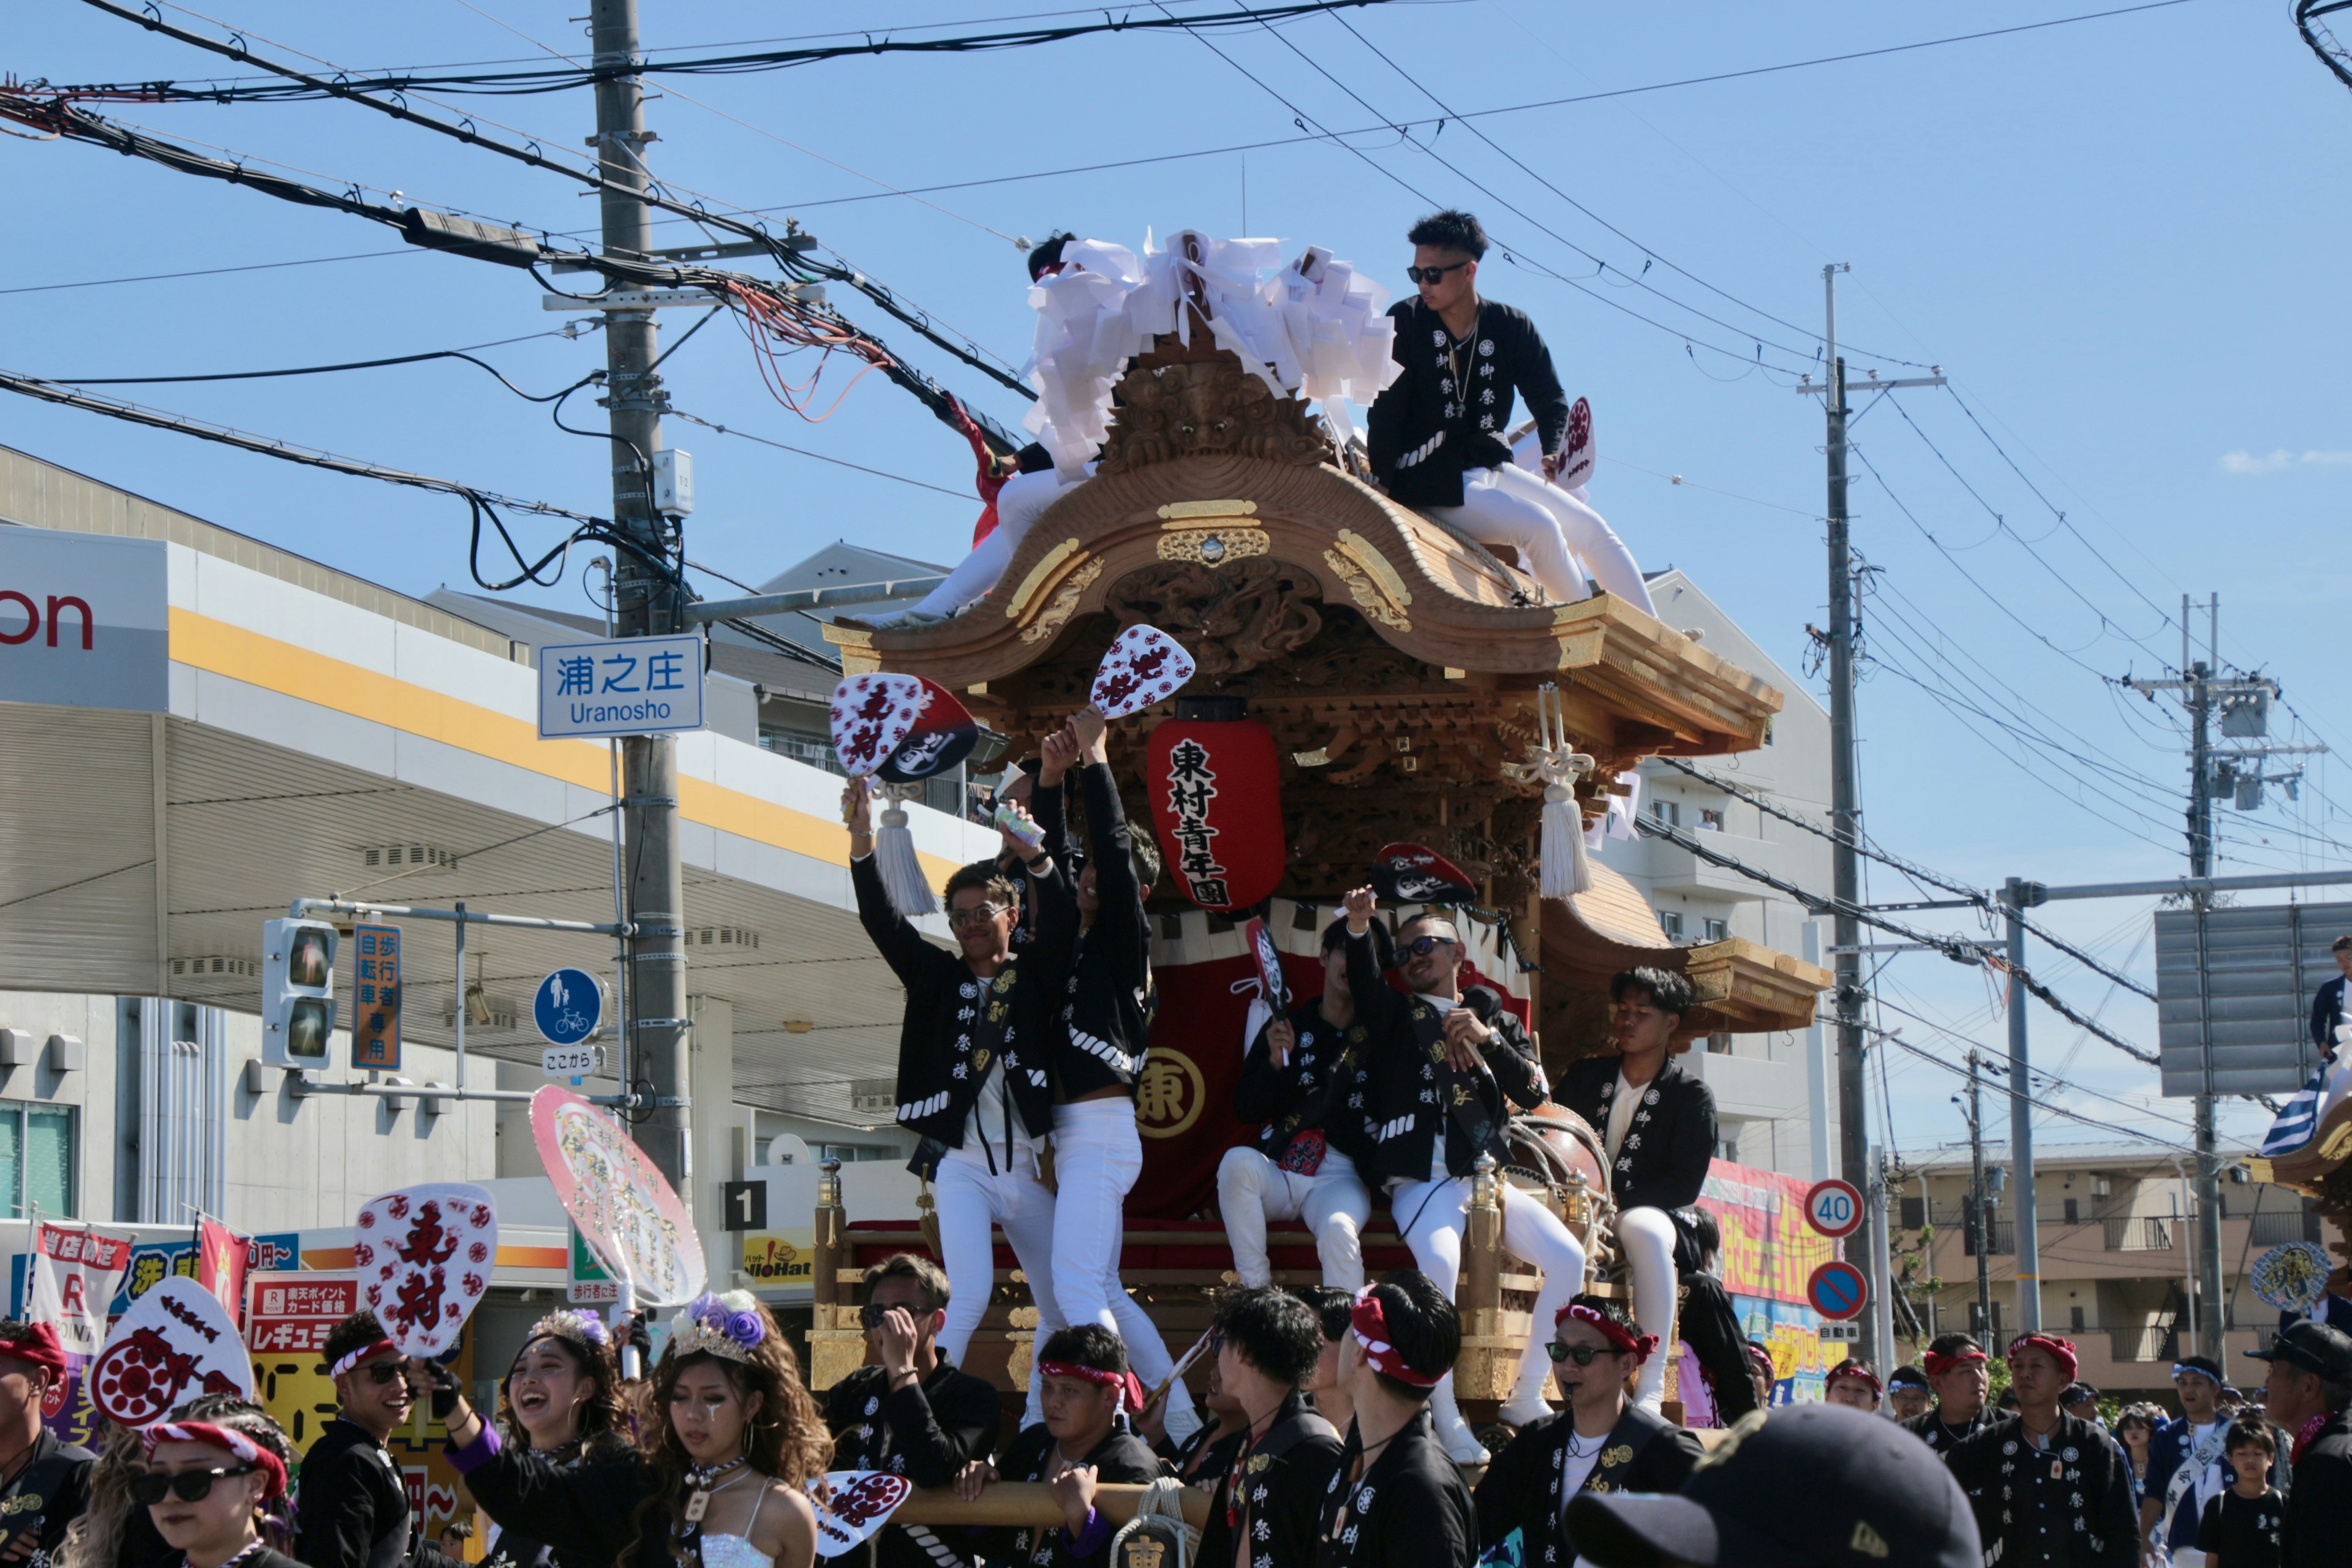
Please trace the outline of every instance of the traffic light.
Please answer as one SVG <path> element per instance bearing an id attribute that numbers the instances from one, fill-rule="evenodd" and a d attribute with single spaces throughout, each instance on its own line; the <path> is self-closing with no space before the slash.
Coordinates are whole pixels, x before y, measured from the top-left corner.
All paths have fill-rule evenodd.
<path id="1" fill-rule="evenodd" d="M 264 1041 L 262 1060 L 269 1065 L 296 1069 L 328 1066 L 330 1040 L 335 1025 L 336 1006 L 333 992 L 338 934 L 334 926 L 311 920 L 280 919 L 265 922 L 263 980 Z"/>

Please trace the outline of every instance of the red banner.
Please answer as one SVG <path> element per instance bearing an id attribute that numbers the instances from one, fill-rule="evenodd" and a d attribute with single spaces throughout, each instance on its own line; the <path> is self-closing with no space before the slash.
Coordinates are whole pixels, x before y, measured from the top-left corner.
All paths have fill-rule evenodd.
<path id="1" fill-rule="evenodd" d="M 199 1222 L 194 1276 L 198 1284 L 221 1301 L 234 1320 L 242 1320 L 249 1251 L 248 1240 L 231 1232 L 227 1227 L 208 1216 L 202 1216 Z"/>

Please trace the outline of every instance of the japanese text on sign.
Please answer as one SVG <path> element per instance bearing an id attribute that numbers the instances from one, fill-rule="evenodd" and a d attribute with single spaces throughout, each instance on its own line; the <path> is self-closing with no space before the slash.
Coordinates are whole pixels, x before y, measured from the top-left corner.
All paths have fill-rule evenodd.
<path id="1" fill-rule="evenodd" d="M 540 650 L 540 733 L 542 738 L 618 736 L 698 730 L 704 726 L 704 651 L 699 635 L 688 635 L 546 647 Z"/>
<path id="2" fill-rule="evenodd" d="M 283 1281 L 257 1275 L 252 1285 L 247 1335 L 248 1347 L 257 1352 L 314 1353 L 323 1347 L 327 1335 L 338 1322 L 359 1308 L 358 1280 L 353 1275 L 305 1274 Z"/>
<path id="3" fill-rule="evenodd" d="M 1229 902 L 1225 879 L 1226 867 L 1218 861 L 1211 842 L 1220 831 L 1208 821 L 1210 803 L 1217 797 L 1215 777 L 1206 748 L 1189 738 L 1178 743 L 1170 753 L 1169 802 L 1177 824 L 1171 834 L 1177 845 L 1176 868 L 1189 885 L 1193 902 L 1218 908 Z"/>
<path id="4" fill-rule="evenodd" d="M 352 1066 L 356 1068 L 396 1069 L 402 1065 L 401 1015 L 402 991 L 400 934 L 397 927 L 362 925 L 355 928 L 352 1030 Z"/>

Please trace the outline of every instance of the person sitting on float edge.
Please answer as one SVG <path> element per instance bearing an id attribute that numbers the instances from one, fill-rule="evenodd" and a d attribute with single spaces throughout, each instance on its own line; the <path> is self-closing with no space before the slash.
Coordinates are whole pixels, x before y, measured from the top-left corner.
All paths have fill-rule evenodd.
<path id="1" fill-rule="evenodd" d="M 1988 1423 L 1989 1357 L 1979 1342 L 1970 1334 L 1948 1331 L 1931 1340 L 1925 1357 L 1925 1376 L 1937 1394 L 1937 1407 L 1902 1423 L 1937 1454 L 1946 1453 Z"/>
<path id="2" fill-rule="evenodd" d="M 1375 1178 L 1388 1186 L 1398 1229 L 1423 1271 L 1450 1300 L 1457 1285 L 1475 1162 L 1484 1153 L 1502 1165 L 1510 1159 L 1503 1135 L 1512 1103 L 1531 1110 L 1545 1100 L 1548 1089 L 1531 1041 L 1492 989 L 1459 986 L 1465 948 L 1450 919 L 1426 911 L 1406 921 L 1396 936 L 1401 972 L 1412 994 L 1402 996 L 1382 979 L 1370 931 L 1377 901 L 1370 887 L 1346 895 L 1346 962 L 1349 991 L 1368 1033 L 1367 1053 L 1371 1075 L 1364 1113 Z M 1497 1188 L 1505 1247 L 1542 1271 L 1536 1321 L 1546 1321 L 1584 1287 L 1583 1247 L 1545 1201 L 1502 1180 Z M 1516 1426 L 1550 1413 L 1542 1394 L 1549 1369 L 1540 1342 L 1531 1336 L 1500 1418 Z M 1461 1417 L 1450 1381 L 1430 1401 L 1438 1438 L 1456 1463 L 1477 1462 L 1485 1451 Z"/>
<path id="3" fill-rule="evenodd" d="M 1898 1422 L 1908 1422 L 1927 1414 L 1931 1405 L 1932 1391 L 1925 1373 L 1918 1366 L 1906 1364 L 1896 1368 L 1887 1375 L 1886 1394 L 1890 1415 Z"/>
<path id="4" fill-rule="evenodd" d="M 1587 1491 L 1570 1501 L 1567 1524 L 1582 1561 L 1596 1568 L 1981 1568 L 1985 1560 L 1968 1500 L 1932 1453 L 1886 1423 L 1842 1407 L 1809 1404 L 1755 1413 L 1740 1422 L 1675 1496 Z"/>
<path id="5" fill-rule="evenodd" d="M 1638 1334 L 1621 1304 L 1582 1294 L 1561 1310 L 1548 1351 L 1569 1408 L 1525 1426 L 1490 1464 L 1475 1494 L 1481 1547 L 1490 1552 L 1516 1531 L 1521 1540 L 1522 1562 L 1568 1565 L 1578 1553 L 1564 1523 L 1566 1507 L 1579 1492 L 1678 1492 L 1706 1452 L 1696 1436 L 1629 1400 L 1626 1385 L 1658 1347 L 1653 1337 Z"/>
<path id="6" fill-rule="evenodd" d="M 1048 1568 L 1106 1568 L 1112 1524 L 1093 1504 L 1098 1483 L 1139 1484 L 1158 1479 L 1161 1472 L 1156 1455 L 1129 1428 L 1124 1413 L 1139 1407 L 1143 1397 L 1118 1336 L 1097 1323 L 1087 1322 L 1061 1330 L 1046 1342 L 1040 1357 L 1045 1419 L 1020 1431 L 993 1465 L 984 1458 L 971 1461 L 954 1482 L 958 1497 L 975 1500 L 988 1483 L 998 1479 L 1048 1484 L 1065 1516 L 1065 1528 L 991 1529 L 984 1533 L 984 1555 L 992 1562 L 1014 1562 Z"/>
<path id="7" fill-rule="evenodd" d="M 1672 1053 L 1672 1039 L 1695 1001 L 1690 981 L 1677 971 L 1643 967 L 1617 973 L 1610 984 L 1615 1054 L 1582 1058 L 1564 1073 L 1557 1099 L 1601 1135 L 1610 1166 L 1611 1194 L 1618 1208 L 1613 1235 L 1631 1269 L 1633 1316 L 1667 1345 L 1676 1342 L 1677 1273 L 1675 1260 L 1682 1232 L 1674 1213 L 1696 1205 L 1717 1142 L 1715 1099 L 1705 1082 L 1684 1070 Z M 1635 1398 L 1655 1410 L 1663 1399 L 1664 1363 L 1661 1359 L 1645 1369 Z"/>
<path id="8" fill-rule="evenodd" d="M 971 1460 L 993 1451 L 1003 1417 L 993 1384 L 958 1370 L 937 1348 L 952 1290 L 946 1274 L 929 1259 L 900 1252 L 866 1270 L 866 1299 L 859 1312 L 867 1345 L 876 1359 L 837 1381 L 826 1394 L 824 1415 L 835 1441 L 831 1468 L 877 1470 L 905 1477 L 918 1487 L 949 1486 Z M 935 1568 L 969 1560 L 944 1538 L 924 1526 L 890 1523 L 874 1540 L 877 1568 Z"/>
<path id="9" fill-rule="evenodd" d="M 1242 1442 L 1220 1468 L 1197 1561 L 1223 1568 L 1238 1562 L 1305 1564 L 1314 1556 L 1321 1510 L 1341 1450 L 1341 1438 L 1332 1424 L 1310 1404 L 1302 1387 L 1314 1374 L 1325 1342 L 1316 1310 L 1298 1298 L 1275 1287 L 1258 1287 L 1231 1296 L 1219 1308 L 1218 1383 L 1242 1411 Z"/>
<path id="10" fill-rule="evenodd" d="M 2281 1542 L 2283 1568 L 2321 1568 L 2344 1563 L 2347 1542 L 2352 1542 L 2352 1335 L 2307 1319 L 2273 1334 L 2271 1347 L 2245 1353 L 2269 1364 L 2263 1405 L 2268 1419 L 2290 1436 L 2293 1484 L 2289 1490 Z"/>
<path id="11" fill-rule="evenodd" d="M 1946 1463 L 1970 1501 L 1990 1559 L 2007 1568 L 2137 1568 L 2142 1555 L 2127 1459 L 2100 1426 L 2064 1413 L 2057 1402 L 2079 1364 L 2072 1342 L 2050 1333 L 2027 1333 L 2011 1340 L 2006 1355 L 2019 1411 L 1986 1425 L 1945 1454 Z"/>
<path id="12" fill-rule="evenodd" d="M 301 1460 L 297 1560 L 313 1568 L 452 1568 L 459 1560 L 412 1537 L 412 1512 L 401 1468 L 385 1447 L 389 1436 L 408 1416 L 417 1396 L 416 1374 L 372 1312 L 363 1310 L 341 1321 L 329 1331 L 321 1350 L 337 1395 L 337 1415 Z"/>
<path id="13" fill-rule="evenodd" d="M 1338 1379 L 1341 1345 L 1349 1335 L 1353 1299 L 1352 1293 L 1328 1287 L 1300 1287 L 1293 1291 L 1316 1312 L 1325 1343 L 1306 1385 L 1311 1405 L 1343 1433 L 1352 1419 L 1352 1405 Z"/>
<path id="14" fill-rule="evenodd" d="M 959 950 L 951 954 L 930 943 L 892 906 L 873 858 L 869 780 L 851 779 L 842 796 L 860 921 L 907 994 L 897 1068 L 897 1121 L 921 1139 L 908 1168 L 932 1182 L 945 1269 L 954 1289 L 938 1346 L 950 1363 L 961 1363 L 994 1288 L 993 1225 L 1002 1226 L 1030 1286 L 1038 1315 L 1037 1342 L 1065 1322 L 1054 1287 L 1054 1194 L 1042 1179 L 1042 1149 L 1055 1121 L 1048 1070 L 1055 1019 L 1076 935 L 1076 916 L 1061 868 L 1043 851 L 1022 848 L 1010 831 L 1003 838 L 1020 854 L 1038 894 L 1035 936 L 1015 950 L 1012 936 L 1021 910 L 1021 889 L 990 859 L 963 867 L 950 876 L 945 891 L 946 919 Z"/>
<path id="15" fill-rule="evenodd" d="M 7 1478 L 0 1488 L 6 1537 L 22 1536 L 16 1519 L 28 1511 L 37 1526 L 31 1546 L 10 1551 L 0 1561 L 44 1568 L 64 1541 L 69 1525 L 89 1507 L 90 1472 L 98 1457 L 89 1449 L 64 1443 L 44 1425 L 43 1411 L 47 1393 L 66 1381 L 67 1357 L 55 1331 L 48 1324 L 0 1321 L 0 1474 Z"/>
<path id="16" fill-rule="evenodd" d="M 1451 209 L 1425 217 L 1409 232 L 1418 298 L 1391 306 L 1392 355 L 1403 372 L 1375 401 L 1368 416 L 1368 445 L 1373 477 L 1392 498 L 1488 544 L 1508 544 L 1551 598 L 1565 605 L 1587 598 L 1587 570 L 1603 589 L 1649 614 L 1655 611 L 1636 561 L 1596 511 L 1552 484 L 1563 455 L 1571 408 L 1540 335 L 1524 311 L 1480 299 L 1476 279 L 1488 240 L 1475 216 Z M 1525 397 L 1537 420 L 1544 458 L 1543 479 L 1515 467 L 1507 437 L 1514 395 Z"/>
<path id="17" fill-rule="evenodd" d="M 1125 1202 L 1143 1167 L 1143 1150 L 1134 1103 L 1156 1005 L 1143 900 L 1160 869 L 1156 852 L 1127 822 L 1107 754 L 1105 719 L 1091 704 L 1040 742 L 1045 759 L 1033 797 L 1045 847 L 1070 862 L 1065 843 L 1066 775 L 1076 773 L 1085 804 L 1088 846 L 1082 868 L 1057 882 L 1035 884 L 1041 906 L 1058 900 L 1069 905 L 1061 924 L 1076 924 L 1059 1005 L 1049 1013 L 1046 1063 L 1052 1081 L 1055 1180 L 1052 1283 L 1065 1323 L 1097 1322 L 1122 1339 L 1139 1377 L 1167 1388 L 1164 1421 L 1168 1435 L 1180 1443 L 1198 1430 L 1200 1416 L 1156 1325 L 1119 1281 Z"/>
<path id="18" fill-rule="evenodd" d="M 1849 1358 L 1830 1368 L 1824 1378 L 1824 1401 L 1871 1414 L 1878 1413 L 1883 1389 L 1877 1375 L 1869 1364 Z"/>
<path id="19" fill-rule="evenodd" d="M 1459 1313 L 1435 1282 L 1416 1269 L 1398 1269 L 1359 1295 L 1351 1309 L 1350 1331 L 1340 1351 L 1340 1381 L 1352 1401 L 1353 1416 L 1320 1509 L 1314 1568 L 1470 1568 L 1478 1552 L 1475 1506 L 1456 1466 L 1439 1445 L 1433 1431 L 1429 1406 L 1433 1391 L 1452 1373 L 1463 1340 Z"/>
<path id="20" fill-rule="evenodd" d="M 1241 1284 L 1254 1288 L 1272 1283 L 1266 1235 L 1268 1219 L 1300 1219 L 1318 1246 L 1323 1284 L 1353 1294 L 1364 1284 L 1360 1234 L 1370 1215 L 1371 1199 L 1360 1168 L 1371 1162 L 1361 1114 L 1347 1106 L 1351 1094 L 1360 1102 L 1370 1082 L 1366 1026 L 1358 1020 L 1347 977 L 1347 920 L 1334 919 L 1322 932 L 1324 986 L 1321 995 L 1269 1020 L 1250 1047 L 1233 1095 L 1235 1119 L 1259 1126 L 1255 1147 L 1240 1143 L 1225 1152 L 1217 1173 L 1218 1202 Z M 1381 970 L 1393 967 L 1386 928 L 1371 926 Z"/>

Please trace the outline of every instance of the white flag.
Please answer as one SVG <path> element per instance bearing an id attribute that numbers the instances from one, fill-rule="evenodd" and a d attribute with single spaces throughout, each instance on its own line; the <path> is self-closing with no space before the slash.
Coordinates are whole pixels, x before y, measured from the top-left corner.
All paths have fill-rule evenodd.
<path id="1" fill-rule="evenodd" d="M 127 1268 L 132 1244 L 129 1239 L 102 1236 L 94 1230 L 65 1226 L 44 1221 L 37 1225 L 32 1263 L 29 1316 L 33 1321 L 49 1323 L 68 1354 L 95 1356 L 105 1341 L 109 1309 Z"/>

